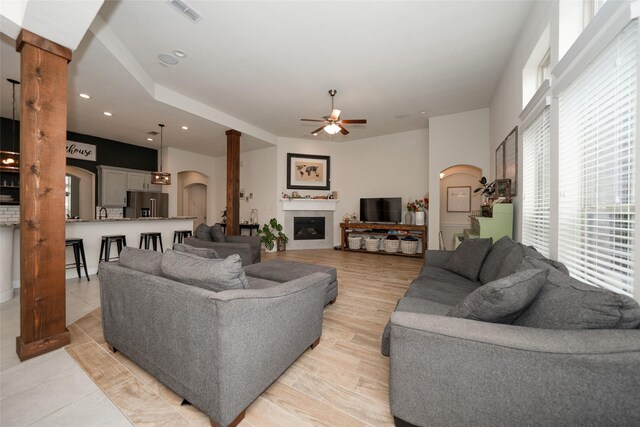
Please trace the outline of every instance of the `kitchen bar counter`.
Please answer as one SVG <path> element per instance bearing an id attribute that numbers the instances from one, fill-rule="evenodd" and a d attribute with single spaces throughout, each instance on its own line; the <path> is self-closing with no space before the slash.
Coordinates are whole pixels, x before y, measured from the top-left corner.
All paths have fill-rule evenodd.
<path id="1" fill-rule="evenodd" d="M 138 247 L 140 239 L 140 233 L 147 232 L 160 232 L 164 249 L 171 249 L 175 230 L 194 230 L 195 217 L 171 217 L 169 218 L 147 218 L 133 219 L 111 218 L 100 220 L 66 220 L 66 238 L 82 238 L 84 246 L 88 271 L 90 275 L 96 274 L 99 262 L 101 239 L 102 235 L 126 235 L 127 246 Z M 0 257 L 0 268 L 3 272 L 0 276 L 1 302 L 11 297 L 11 287 L 18 288 L 20 283 L 20 235 L 19 224 L 13 224 L 11 227 L 5 222 L 2 226 L 2 257 Z M 77 273 L 75 267 L 66 269 L 66 279 L 77 278 Z M 66 261 L 68 265 L 74 262 L 72 247 L 67 247 Z M 116 244 L 112 244 L 111 253 L 112 258 L 117 255 Z M 6 256 L 7 252 L 14 256 Z M 8 248 L 13 248 L 12 252 Z"/>

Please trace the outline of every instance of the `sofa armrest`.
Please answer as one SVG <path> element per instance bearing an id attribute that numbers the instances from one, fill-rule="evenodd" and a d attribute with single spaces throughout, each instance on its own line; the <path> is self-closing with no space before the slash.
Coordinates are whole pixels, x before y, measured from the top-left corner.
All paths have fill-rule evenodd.
<path id="1" fill-rule="evenodd" d="M 252 264 L 254 258 L 253 251 L 249 242 L 243 243 L 212 242 L 192 237 L 188 237 L 184 239 L 184 243 L 194 247 L 214 249 L 220 258 L 225 258 L 233 254 L 239 254 L 243 262 L 243 266 Z"/>
<path id="2" fill-rule="evenodd" d="M 427 250 L 426 254 L 424 258 L 424 266 L 440 267 L 444 267 L 444 266 L 449 259 L 453 251 L 437 250 Z"/>
<path id="3" fill-rule="evenodd" d="M 259 263 L 261 258 L 261 240 L 260 236 L 225 236 L 226 241 L 229 243 L 249 243 L 251 247 L 252 259 L 252 263 Z"/>
<path id="4" fill-rule="evenodd" d="M 274 381 L 321 335 L 324 300 L 331 277 L 324 273 L 315 273 L 307 276 L 264 289 L 231 290 L 220 292 L 210 297 L 216 306 L 218 334 L 221 345 L 219 378 L 221 414 L 237 414 L 246 407 Z M 234 419 L 234 415 L 221 421 L 227 423 Z"/>
<path id="5" fill-rule="evenodd" d="M 637 392 L 640 376 L 640 330 L 547 330 L 497 324 L 433 315 L 397 312 L 391 316 L 390 398 L 392 415 L 417 425 L 527 425 L 533 420 L 539 425 L 636 424 L 640 418 L 640 396 Z"/>

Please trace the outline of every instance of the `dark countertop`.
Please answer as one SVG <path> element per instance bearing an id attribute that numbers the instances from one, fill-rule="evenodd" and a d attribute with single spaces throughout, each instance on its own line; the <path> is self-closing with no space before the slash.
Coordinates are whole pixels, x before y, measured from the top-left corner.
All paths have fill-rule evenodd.
<path id="1" fill-rule="evenodd" d="M 92 223 L 115 222 L 147 221 L 175 220 L 193 220 L 197 217 L 176 216 L 178 217 L 151 217 L 134 219 L 130 218 L 114 218 L 92 219 L 67 219 L 66 222 L 67 224 L 74 223 Z M 21 224 L 18 222 L 0 222 L 0 227 L 18 226 Z"/>

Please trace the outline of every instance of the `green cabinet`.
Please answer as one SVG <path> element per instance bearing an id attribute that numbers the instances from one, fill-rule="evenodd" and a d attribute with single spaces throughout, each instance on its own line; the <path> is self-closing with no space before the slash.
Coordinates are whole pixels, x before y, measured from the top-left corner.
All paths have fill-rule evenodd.
<path id="1" fill-rule="evenodd" d="M 464 238 L 493 238 L 494 243 L 505 235 L 512 239 L 513 221 L 513 204 L 508 203 L 497 203 L 493 205 L 493 217 L 470 216 L 472 229 L 464 229 Z"/>

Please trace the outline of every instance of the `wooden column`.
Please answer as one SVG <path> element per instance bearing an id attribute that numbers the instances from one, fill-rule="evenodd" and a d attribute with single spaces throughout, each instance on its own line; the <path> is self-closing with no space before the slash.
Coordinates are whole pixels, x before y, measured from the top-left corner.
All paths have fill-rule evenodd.
<path id="1" fill-rule="evenodd" d="M 23 29 L 18 37 L 16 48 L 21 55 L 21 79 L 20 168 L 21 176 L 20 201 L 20 285 L 21 325 L 16 350 L 20 360 L 25 360 L 70 344 L 70 336 L 66 326 L 65 285 L 65 188 L 67 109 L 67 65 L 71 58 L 71 50 Z"/>
<path id="2" fill-rule="evenodd" d="M 229 235 L 240 235 L 239 222 L 239 198 L 240 186 L 239 182 L 240 178 L 240 139 L 241 133 L 235 130 L 226 130 L 227 140 L 227 200 L 226 204 L 227 212 L 227 222 L 226 233 Z"/>

